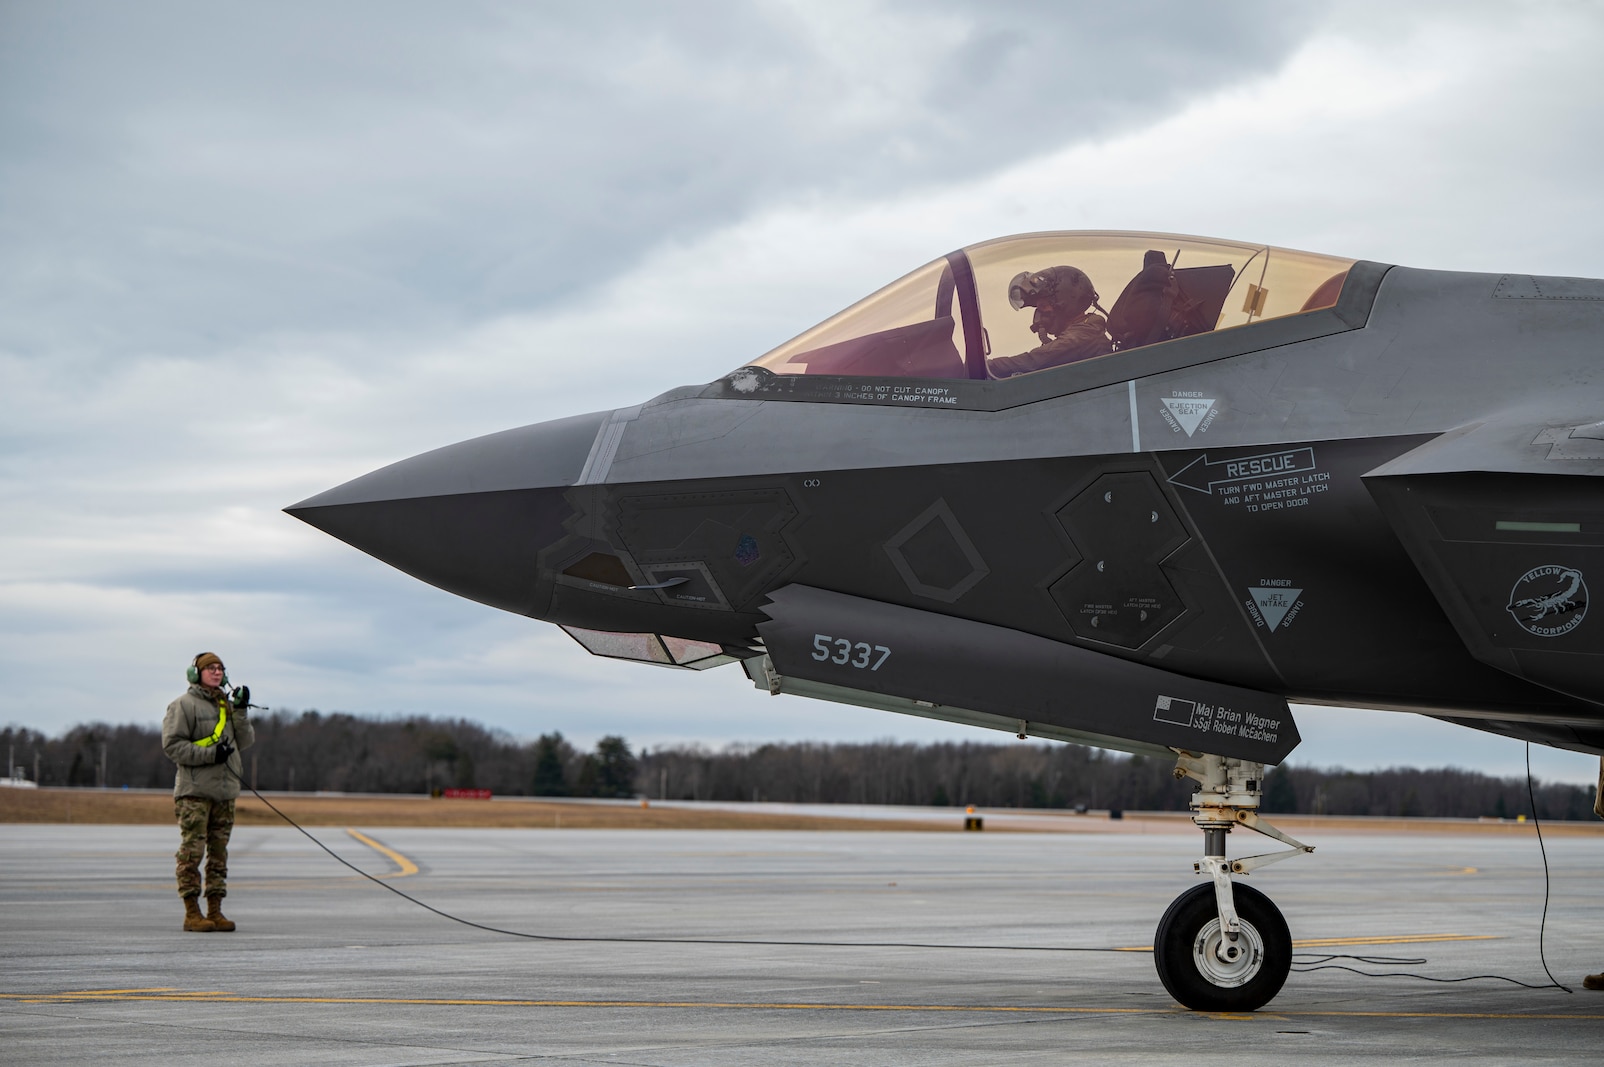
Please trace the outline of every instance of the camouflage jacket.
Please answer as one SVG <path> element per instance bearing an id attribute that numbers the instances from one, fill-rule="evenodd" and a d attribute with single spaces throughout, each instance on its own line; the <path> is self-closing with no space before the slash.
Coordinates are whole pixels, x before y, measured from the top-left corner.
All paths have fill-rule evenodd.
<path id="1" fill-rule="evenodd" d="M 226 765 L 215 764 L 215 749 L 195 743 L 213 735 L 219 719 L 219 705 L 225 701 L 220 692 L 195 684 L 166 707 L 162 728 L 162 742 L 165 753 L 177 766 L 174 797 L 194 796 L 217 800 L 233 800 L 239 795 L 243 768 L 240 751 L 255 743 L 254 729 L 246 712 L 228 707 L 226 724 L 221 734 L 236 746 Z"/>

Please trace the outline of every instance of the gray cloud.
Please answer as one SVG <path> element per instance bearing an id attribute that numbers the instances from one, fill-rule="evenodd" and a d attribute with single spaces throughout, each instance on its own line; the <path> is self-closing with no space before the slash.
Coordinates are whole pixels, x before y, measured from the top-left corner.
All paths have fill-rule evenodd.
<path id="1" fill-rule="evenodd" d="M 0 256 L 0 345 L 26 356 L 70 346 L 132 354 L 205 351 L 260 332 L 367 324 L 415 330 L 564 300 L 631 265 L 648 248 L 736 220 L 759 203 L 812 194 L 885 196 L 901 189 L 956 181 L 1012 160 L 1141 121 L 1200 94 L 1275 69 L 1311 21 L 1261 6 L 1122 6 L 1116 14 L 1055 4 L 671 5 L 370 4 L 238 6 L 161 2 L 141 5 L 8 5 L 0 38 L 0 193 L 9 204 Z"/>

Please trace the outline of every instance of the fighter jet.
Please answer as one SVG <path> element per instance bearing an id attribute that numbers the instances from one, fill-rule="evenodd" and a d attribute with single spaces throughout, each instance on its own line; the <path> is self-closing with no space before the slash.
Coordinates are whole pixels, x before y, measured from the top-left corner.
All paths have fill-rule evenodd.
<path id="1" fill-rule="evenodd" d="M 406 459 L 289 507 L 290 514 L 423 581 L 491 606 L 559 625 L 593 654 L 695 671 L 737 662 L 759 689 L 1167 758 L 1197 787 L 1190 803 L 1205 846 L 1193 869 L 1206 877 L 1161 917 L 1154 952 L 1160 980 L 1180 1003 L 1198 1010 L 1252 1010 L 1272 1000 L 1290 972 L 1291 933 L 1272 902 L 1233 877 L 1310 850 L 1259 815 L 1265 766 L 1281 763 L 1300 740 L 1288 702 L 1401 710 L 1575 751 L 1604 754 L 1604 617 L 1589 612 L 1589 583 L 1604 577 L 1604 280 L 1423 270 L 1230 241 L 1150 233 L 1047 232 L 986 241 L 939 258 L 714 382 L 675 389 L 641 404 L 503 431 Z M 1262 855 L 1228 859 L 1225 836 L 1235 828 L 1263 832 L 1287 847 Z"/>

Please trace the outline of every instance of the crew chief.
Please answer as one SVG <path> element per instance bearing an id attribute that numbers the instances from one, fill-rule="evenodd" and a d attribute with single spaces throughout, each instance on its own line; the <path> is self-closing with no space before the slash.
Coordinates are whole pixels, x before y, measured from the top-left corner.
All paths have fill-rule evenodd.
<path id="1" fill-rule="evenodd" d="M 227 849 L 233 827 L 243 768 L 239 751 L 252 745 L 256 736 L 248 717 L 249 689 L 242 686 L 225 695 L 228 682 L 222 659 L 212 652 L 197 654 L 186 672 L 190 687 L 165 709 L 161 739 L 165 753 L 177 766 L 175 785 L 175 813 L 182 839 L 176 855 L 177 888 L 186 908 L 182 929 L 196 932 L 233 931 L 237 925 L 222 914 L 221 901 L 227 893 Z M 201 869 L 203 856 L 205 861 L 204 891 L 209 909 L 203 916 L 197 903 L 203 888 Z"/>

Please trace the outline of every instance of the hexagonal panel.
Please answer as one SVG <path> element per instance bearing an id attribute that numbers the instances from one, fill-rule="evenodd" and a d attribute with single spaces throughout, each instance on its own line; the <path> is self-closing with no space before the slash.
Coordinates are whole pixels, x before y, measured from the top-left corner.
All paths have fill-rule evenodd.
<path id="1" fill-rule="evenodd" d="M 1130 648 L 1140 647 L 1187 611 L 1184 603 L 1158 564 L 1189 540 L 1185 529 L 1151 475 L 1143 471 L 1104 474 L 1055 514 L 1067 534 L 1084 554 L 1083 561 L 1048 590 L 1078 637 Z"/>
<path id="2" fill-rule="evenodd" d="M 1185 612 L 1185 605 L 1168 580 L 1155 566 L 1114 570 L 1105 565 L 1101 572 L 1095 562 L 1083 563 L 1048 590 L 1076 634 L 1083 639 L 1108 643 L 1128 648 L 1139 648 Z"/>
<path id="3" fill-rule="evenodd" d="M 1071 537 L 1090 560 L 1114 555 L 1123 561 L 1150 560 L 1155 562 L 1167 556 L 1187 540 L 1187 533 L 1150 474 L 1143 472 L 1105 474 L 1058 511 L 1057 516 Z"/>

